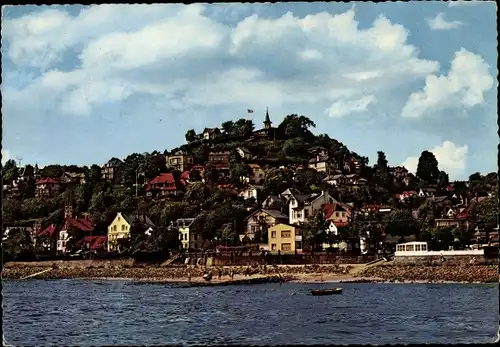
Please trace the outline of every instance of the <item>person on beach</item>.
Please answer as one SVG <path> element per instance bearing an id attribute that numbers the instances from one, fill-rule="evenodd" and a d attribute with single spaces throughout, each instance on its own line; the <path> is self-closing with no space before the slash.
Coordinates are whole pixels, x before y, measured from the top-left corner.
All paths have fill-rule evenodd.
<path id="1" fill-rule="evenodd" d="M 188 282 L 191 282 L 191 275 L 189 271 L 188 274 Z"/>
<path id="2" fill-rule="evenodd" d="M 234 277 L 234 273 L 232 269 L 230 272 L 230 277 L 232 281 Z"/>
<path id="3" fill-rule="evenodd" d="M 222 274 L 222 272 L 220 268 L 218 270 L 218 279 L 221 280 Z"/>

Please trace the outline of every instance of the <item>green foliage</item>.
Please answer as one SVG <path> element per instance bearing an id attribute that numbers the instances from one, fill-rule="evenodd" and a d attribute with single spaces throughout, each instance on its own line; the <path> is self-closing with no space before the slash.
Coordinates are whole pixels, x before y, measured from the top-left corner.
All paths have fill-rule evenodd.
<path id="1" fill-rule="evenodd" d="M 191 142 L 195 141 L 196 137 L 196 133 L 195 133 L 194 129 L 191 129 L 187 131 L 185 135 L 185 138 L 187 142 Z"/>
<path id="2" fill-rule="evenodd" d="M 315 123 L 307 117 L 303 116 L 298 116 L 296 113 L 291 115 L 287 115 L 278 128 L 279 132 L 284 135 L 288 138 L 300 137 L 310 139 L 315 136 L 310 132 L 309 128 L 316 127 Z"/>
<path id="3" fill-rule="evenodd" d="M 437 181 L 440 172 L 438 168 L 438 162 L 434 154 L 428 151 L 423 151 L 419 159 L 416 174 L 416 176 L 426 182 L 430 183 L 434 183 Z"/>
<path id="4" fill-rule="evenodd" d="M 475 204 L 471 209 L 471 214 L 473 219 L 477 225 L 481 229 L 490 229 L 495 228 L 498 224 L 498 199 L 496 195 L 490 197 Z"/>
<path id="5" fill-rule="evenodd" d="M 412 235 L 412 234 L 419 235 L 420 231 L 420 227 L 418 222 L 412 215 L 410 211 L 406 210 L 394 210 L 386 217 L 385 222 L 385 232 L 393 236 L 399 236 L 403 238 Z"/>
<path id="6" fill-rule="evenodd" d="M 8 235 L 6 239 L 2 241 L 2 246 L 4 261 L 12 259 L 18 259 L 26 257 L 28 258 L 33 256 L 34 252 L 34 243 L 31 235 L 29 230 L 22 228 L 11 228 Z"/>
<path id="7" fill-rule="evenodd" d="M 440 171 L 438 177 L 437 182 L 438 186 L 443 187 L 447 186 L 449 183 L 449 177 L 447 173 L 443 171 Z"/>

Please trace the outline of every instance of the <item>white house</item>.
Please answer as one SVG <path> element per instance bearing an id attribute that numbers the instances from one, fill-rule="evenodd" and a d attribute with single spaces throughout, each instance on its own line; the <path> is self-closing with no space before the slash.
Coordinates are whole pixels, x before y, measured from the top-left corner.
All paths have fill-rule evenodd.
<path id="1" fill-rule="evenodd" d="M 321 210 L 324 204 L 333 203 L 337 201 L 326 191 L 324 191 L 319 194 L 318 193 L 314 193 L 310 195 L 300 195 L 292 194 L 292 195 L 289 201 L 289 224 L 298 224 L 303 223 L 311 217 L 315 215 L 317 211 Z"/>
<path id="2" fill-rule="evenodd" d="M 239 193 L 239 196 L 244 198 L 245 200 L 247 199 L 254 198 L 257 202 L 259 193 L 263 188 L 263 186 L 255 185 L 248 185 L 246 188 Z"/>

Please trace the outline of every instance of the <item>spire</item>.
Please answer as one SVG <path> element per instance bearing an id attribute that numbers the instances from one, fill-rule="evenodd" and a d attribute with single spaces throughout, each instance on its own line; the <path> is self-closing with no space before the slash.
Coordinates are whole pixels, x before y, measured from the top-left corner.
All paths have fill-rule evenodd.
<path id="1" fill-rule="evenodd" d="M 270 121 L 269 112 L 268 114 L 268 109 L 266 106 L 266 115 L 264 123 L 266 129 L 272 128 L 271 127 L 272 122 Z"/>

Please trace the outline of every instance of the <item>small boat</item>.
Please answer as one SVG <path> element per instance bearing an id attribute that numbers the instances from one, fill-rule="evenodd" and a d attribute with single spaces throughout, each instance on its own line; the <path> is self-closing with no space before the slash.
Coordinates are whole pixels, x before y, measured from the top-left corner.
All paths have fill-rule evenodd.
<path id="1" fill-rule="evenodd" d="M 315 290 L 311 290 L 311 294 L 314 296 L 321 296 L 328 295 L 341 294 L 343 289 L 341 288 L 331 288 L 329 289 L 323 289 Z"/>

